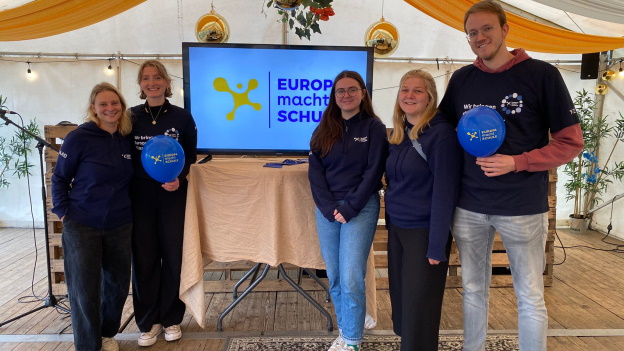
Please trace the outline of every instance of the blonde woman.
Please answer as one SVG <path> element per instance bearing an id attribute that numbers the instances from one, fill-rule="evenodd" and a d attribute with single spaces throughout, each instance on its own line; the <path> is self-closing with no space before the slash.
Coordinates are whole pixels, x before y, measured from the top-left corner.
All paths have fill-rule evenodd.
<path id="1" fill-rule="evenodd" d="M 53 211 L 63 222 L 62 244 L 64 253 L 64 266 L 70 304 L 75 350 L 94 350 L 115 351 L 119 349 L 114 337 L 119 329 L 124 305 L 128 295 L 130 280 L 132 218 L 129 191 L 129 185 L 133 172 L 131 156 L 131 121 L 126 112 L 126 102 L 117 89 L 109 83 L 100 83 L 93 88 L 90 96 L 86 122 L 68 134 L 61 148 L 52 178 Z"/>
<path id="2" fill-rule="evenodd" d="M 450 227 L 457 199 L 462 160 L 461 151 L 453 126 L 437 110 L 437 95 L 435 81 L 427 71 L 413 70 L 406 73 L 401 79 L 393 116 L 393 132 L 390 138 L 389 156 L 386 163 L 386 174 L 388 185 L 385 197 L 387 226 L 389 231 L 388 246 L 389 284 L 394 332 L 402 337 L 401 351 L 420 351 L 437 350 L 440 319 L 451 242 Z"/>

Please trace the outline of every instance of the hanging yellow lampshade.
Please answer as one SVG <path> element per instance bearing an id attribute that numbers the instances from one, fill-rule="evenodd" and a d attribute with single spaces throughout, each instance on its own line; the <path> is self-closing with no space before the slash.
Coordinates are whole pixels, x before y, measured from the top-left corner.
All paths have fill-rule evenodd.
<path id="1" fill-rule="evenodd" d="M 607 85 L 605 84 L 598 84 L 595 88 L 595 93 L 600 95 L 604 95 L 607 93 L 609 89 Z"/>
<path id="2" fill-rule="evenodd" d="M 289 11 L 294 9 L 300 6 L 302 2 L 302 0 L 275 0 L 274 2 L 277 7 L 285 11 Z"/>
<path id="3" fill-rule="evenodd" d="M 383 17 L 379 21 L 372 24 L 366 31 L 364 41 L 366 46 L 374 48 L 374 57 L 386 57 L 395 52 L 399 44 L 399 34 L 397 28 L 389 22 L 386 22 Z"/>
<path id="4" fill-rule="evenodd" d="M 612 70 L 608 70 L 604 72 L 603 72 L 602 76 L 602 80 L 606 81 L 610 81 L 615 78 L 615 72 Z"/>
<path id="5" fill-rule="evenodd" d="M 196 22 L 196 36 L 199 42 L 212 43 L 225 43 L 228 41 L 230 32 L 228 23 L 222 16 L 217 13 L 213 9 L 210 13 L 203 16 Z"/>

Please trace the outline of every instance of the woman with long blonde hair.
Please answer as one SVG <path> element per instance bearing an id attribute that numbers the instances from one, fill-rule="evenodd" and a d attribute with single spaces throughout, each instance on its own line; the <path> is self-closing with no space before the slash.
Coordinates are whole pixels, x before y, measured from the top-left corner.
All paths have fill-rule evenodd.
<path id="1" fill-rule="evenodd" d="M 450 227 L 458 195 L 462 158 L 461 151 L 454 128 L 437 110 L 437 94 L 435 82 L 431 74 L 423 70 L 413 70 L 406 73 L 401 79 L 394 110 L 393 123 L 393 132 L 390 138 L 389 156 L 386 163 L 386 178 L 388 185 L 385 196 L 386 212 L 386 224 L 388 228 L 388 272 L 394 332 L 402 337 L 401 351 L 422 351 L 437 350 L 441 311 L 451 242 Z"/>

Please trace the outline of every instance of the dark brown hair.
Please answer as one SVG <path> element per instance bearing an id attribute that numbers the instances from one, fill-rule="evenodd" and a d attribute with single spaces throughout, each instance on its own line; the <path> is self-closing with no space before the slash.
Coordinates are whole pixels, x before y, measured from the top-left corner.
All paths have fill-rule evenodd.
<path id="1" fill-rule="evenodd" d="M 345 78 L 351 78 L 357 81 L 359 86 L 362 90 L 364 95 L 360 107 L 360 112 L 373 117 L 379 119 L 374 112 L 370 96 L 367 92 L 365 83 L 360 74 L 354 71 L 345 71 L 338 74 L 333 83 L 329 98 L 329 102 L 327 107 L 323 113 L 322 118 L 317 129 L 313 135 L 310 142 L 310 146 L 313 151 L 320 152 L 321 157 L 327 156 L 333 146 L 343 136 L 343 121 L 341 111 L 336 102 L 335 87 L 338 81 Z"/>

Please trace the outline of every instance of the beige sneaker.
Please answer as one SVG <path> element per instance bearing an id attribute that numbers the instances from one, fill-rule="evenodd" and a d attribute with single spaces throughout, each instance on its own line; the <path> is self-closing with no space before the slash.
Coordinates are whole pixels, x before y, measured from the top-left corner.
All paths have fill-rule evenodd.
<path id="1" fill-rule="evenodd" d="M 346 345 L 344 339 L 340 336 L 338 336 L 332 343 L 328 351 L 339 351 L 343 349 Z"/>
<path id="2" fill-rule="evenodd" d="M 173 326 L 166 327 L 165 330 L 165 339 L 168 341 L 174 341 L 180 339 L 182 335 L 182 333 L 179 325 L 171 325 Z"/>
<path id="3" fill-rule="evenodd" d="M 154 324 L 149 332 L 141 333 L 140 337 L 138 339 L 138 345 L 141 346 L 151 346 L 155 344 L 157 340 L 157 336 L 162 333 L 163 328 L 161 324 Z"/>
<path id="4" fill-rule="evenodd" d="M 117 342 L 114 338 L 104 337 L 102 339 L 102 344 L 101 351 L 119 351 L 119 346 Z"/>

